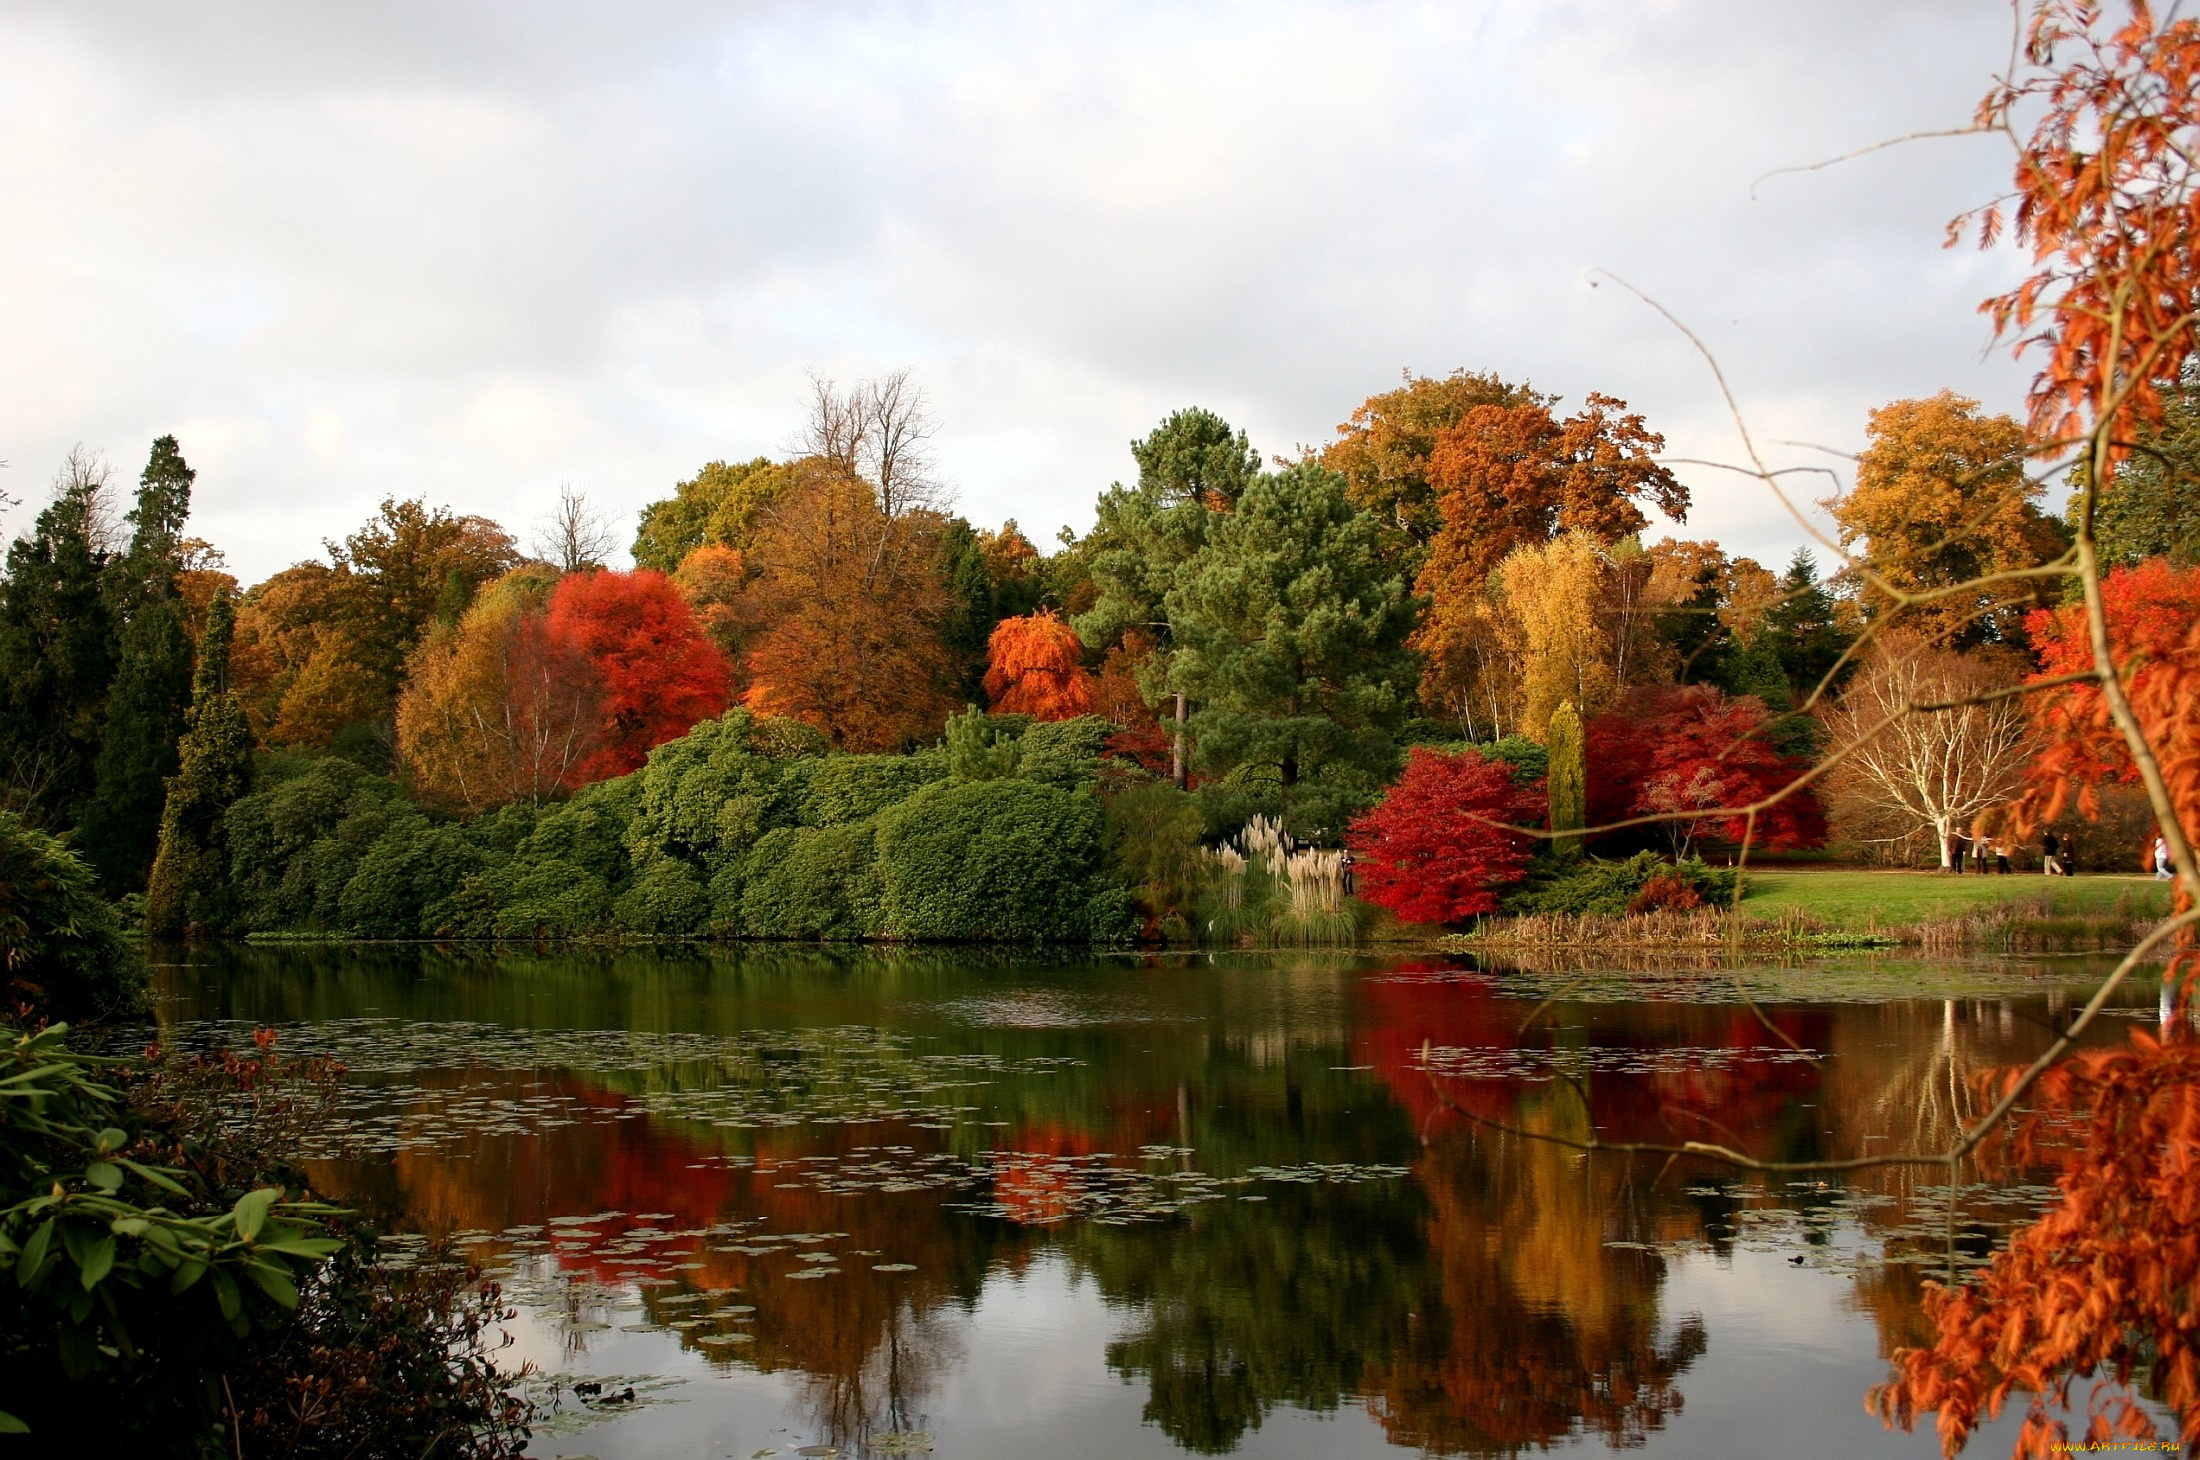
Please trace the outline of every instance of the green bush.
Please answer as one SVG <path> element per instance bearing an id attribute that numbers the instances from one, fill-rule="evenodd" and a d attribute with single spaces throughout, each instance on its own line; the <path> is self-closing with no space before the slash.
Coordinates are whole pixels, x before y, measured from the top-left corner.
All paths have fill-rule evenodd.
<path id="1" fill-rule="evenodd" d="M 1486 760 L 1503 761 L 1512 767 L 1514 782 L 1520 785 L 1529 785 L 1548 777 L 1549 755 L 1546 746 L 1525 737 L 1515 735 L 1501 738 L 1476 747 Z"/>
<path id="2" fill-rule="evenodd" d="M 579 864 L 553 857 L 523 862 L 518 858 L 473 880 L 469 885 L 469 900 L 477 907 L 482 900 L 495 909 L 486 931 L 502 939 L 571 939 L 601 934 L 609 928 L 612 898 L 606 883 Z"/>
<path id="3" fill-rule="evenodd" d="M 655 937 L 687 937 L 702 934 L 709 920 L 710 896 L 700 880 L 686 864 L 667 857 L 648 862 L 615 901 L 614 912 L 620 930 Z"/>
<path id="4" fill-rule="evenodd" d="M 1731 906 L 1737 877 L 1730 869 L 1713 869 L 1696 857 L 1674 864 L 1647 850 L 1621 861 L 1589 860 L 1579 864 L 1538 859 L 1544 874 L 1540 881 L 1532 873 L 1529 881 L 1505 899 L 1504 911 L 1515 915 L 1548 914 L 1623 916 L 1632 901 L 1653 878 L 1667 876 L 1684 884 L 1711 907 Z"/>
<path id="5" fill-rule="evenodd" d="M 20 1003 L 51 1018 L 84 1019 L 137 1012 L 143 1005 L 146 980 L 144 965 L 127 938 L 117 911 L 99 895 L 94 873 L 77 853 L 57 838 L 26 826 L 14 813 L 0 811 L 0 979 L 7 1003 Z"/>
<path id="6" fill-rule="evenodd" d="M 392 824 L 358 861 L 339 898 L 340 927 L 355 936 L 369 938 L 409 938 L 452 934 L 461 920 L 455 895 L 468 878 L 485 868 L 487 856 L 454 827 L 432 824 L 423 817 L 411 817 Z"/>
<path id="7" fill-rule="evenodd" d="M 1104 829 L 1109 870 L 1117 881 L 1130 887 L 1149 931 L 1170 941 L 1192 941 L 1198 901 L 1207 883 L 1209 863 L 1202 846 L 1203 818 L 1194 797 L 1165 781 L 1156 780 L 1126 788 L 1105 800 Z"/>
<path id="8" fill-rule="evenodd" d="M 1094 714 L 1066 720 L 1033 724 L 1020 739 L 1018 775 L 1025 779 L 1071 791 L 1086 788 L 1097 780 L 1108 739 L 1117 729 L 1113 722 Z"/>
<path id="9" fill-rule="evenodd" d="M 800 820 L 807 827 L 833 827 L 864 820 L 915 793 L 922 785 L 945 777 L 946 768 L 942 757 L 871 755 L 832 756 L 809 764 Z"/>
<path id="10" fill-rule="evenodd" d="M 891 937 L 918 940 L 1018 942 L 1110 941 L 1129 936 L 1133 919 L 1128 892 L 1105 878 L 1101 807 L 1092 798 L 1025 781 L 1004 779 L 930 785 L 878 817 L 878 860 L 883 896 L 881 931 Z"/>
<path id="11" fill-rule="evenodd" d="M 832 827 L 782 829 L 768 834 L 751 854 L 752 875 L 745 881 L 740 902 L 740 927 L 747 935 L 764 938 L 850 940 L 875 935 L 880 927 L 880 890 L 874 824 L 866 822 Z"/>

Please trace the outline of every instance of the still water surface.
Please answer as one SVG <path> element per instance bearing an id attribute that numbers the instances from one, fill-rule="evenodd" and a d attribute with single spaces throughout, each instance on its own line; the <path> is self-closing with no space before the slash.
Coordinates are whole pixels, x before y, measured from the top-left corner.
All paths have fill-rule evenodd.
<path id="1" fill-rule="evenodd" d="M 1301 955 L 1051 960 L 958 952 L 559 956 L 256 948 L 181 954 L 160 972 L 162 1037 L 189 1047 L 276 1025 L 287 1053 L 336 1055 L 353 1073 L 346 1104 L 305 1153 L 324 1191 L 404 1233 L 453 1234 L 520 1305 L 511 1355 L 532 1362 L 552 1411 L 530 1450 L 544 1456 L 863 1456 L 1020 1457 L 1496 1455 L 1624 1448 L 1655 1456 L 1932 1456 L 1930 1435 L 1888 1435 L 1860 1406 L 1889 1349 L 1919 1336 L 1919 1283 L 1949 1261 L 1946 1192 L 1932 1173 L 1878 1172 L 1849 1185 L 1736 1179 L 1728 1172 L 1580 1154 L 1520 1132 L 1646 1140 L 1712 1139 L 1791 1159 L 1941 1143 L 1972 1106 L 1972 1075 L 2034 1055 L 2092 964 L 1830 965 L 1746 973 L 1764 1016 L 1736 997 L 1734 974 L 1484 970 L 1465 962 Z M 2042 1192 L 1977 1188 L 1959 1194 L 1956 1260 L 1975 1263 Z M 2106 1037 L 2155 1011 L 2142 990 Z M 575 1381 L 603 1381 L 617 1403 L 573 1395 Z M 2007 1454 L 2007 1421 L 1972 1452 Z"/>

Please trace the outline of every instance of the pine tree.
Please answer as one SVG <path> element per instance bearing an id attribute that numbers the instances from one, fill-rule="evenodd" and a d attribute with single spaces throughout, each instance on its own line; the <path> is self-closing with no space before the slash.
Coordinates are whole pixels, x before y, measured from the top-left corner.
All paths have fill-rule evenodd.
<path id="1" fill-rule="evenodd" d="M 32 533 L 9 547 L 5 582 L 0 584 L 0 802 L 22 813 L 32 825 L 66 827 L 94 787 L 103 712 L 115 670 L 112 627 L 101 584 L 108 557 L 98 544 L 98 495 L 104 484 L 104 466 L 80 453 L 72 455 L 56 488 L 55 500 L 37 517 Z"/>
<path id="2" fill-rule="evenodd" d="M 1548 828 L 1553 834 L 1553 851 L 1569 857 L 1579 854 L 1581 839 L 1579 835 L 1586 818 L 1586 776 L 1583 725 L 1573 702 L 1565 701 L 1552 714 L 1547 731 L 1548 767 Z"/>
<path id="3" fill-rule="evenodd" d="M 1393 733 L 1411 703 L 1418 667 L 1405 644 L 1414 605 L 1403 580 L 1383 562 L 1374 520 L 1349 504 L 1343 476 L 1308 462 L 1254 479 L 1228 514 L 1214 514 L 1198 552 L 1183 567 L 1163 601 L 1175 641 L 1166 683 L 1199 707 L 1192 720 L 1201 767 L 1213 777 L 1247 773 L 1274 784 L 1276 805 L 1300 831 L 1317 835 L 1339 831 L 1346 812 L 1380 786 L 1397 763 Z"/>
<path id="4" fill-rule="evenodd" d="M 174 773 L 192 686 L 191 650 L 177 588 L 181 539 L 195 473 L 185 463 L 172 436 L 156 441 L 129 521 L 134 531 L 128 552 L 108 572 L 109 612 L 120 622 L 116 673 L 107 708 L 95 790 L 78 827 L 82 848 L 110 896 L 142 888 L 155 851 L 168 776 Z"/>
<path id="5" fill-rule="evenodd" d="M 1808 548 L 1799 548 L 1781 579 L 1781 596 L 1767 614 L 1760 636 L 1770 642 L 1777 654 L 1794 700 L 1801 701 L 1815 693 L 1826 675 L 1833 670 L 1855 637 L 1842 624 L 1835 601 L 1821 583 L 1814 557 Z"/>
<path id="6" fill-rule="evenodd" d="M 235 614 L 230 594 L 221 592 L 213 599 L 201 638 L 187 729 L 179 747 L 179 772 L 169 780 L 158 845 L 148 884 L 145 917 L 148 932 L 157 937 L 174 937 L 194 928 L 217 931 L 226 925 L 227 858 L 223 823 L 228 809 L 250 786 L 252 738 L 242 707 L 228 685 L 228 669 Z"/>

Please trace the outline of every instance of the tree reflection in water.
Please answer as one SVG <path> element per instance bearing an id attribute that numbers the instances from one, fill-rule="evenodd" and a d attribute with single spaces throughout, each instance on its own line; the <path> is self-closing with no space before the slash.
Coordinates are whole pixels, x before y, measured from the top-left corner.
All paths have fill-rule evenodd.
<path id="1" fill-rule="evenodd" d="M 1141 1022 L 916 1026 L 911 1050 L 1057 1060 L 1045 1078 L 985 1077 L 959 1121 L 869 1119 L 729 1129 L 651 1108 L 659 1096 L 787 1073 L 700 1061 L 625 1071 L 425 1069 L 402 1081 L 407 1110 L 514 1108 L 552 1094 L 568 1117 L 530 1130 L 465 1128 L 391 1156 L 321 1167 L 329 1192 L 399 1227 L 490 1235 L 481 1252 L 556 1273 L 539 1311 L 578 1348 L 602 1328 L 616 1295 L 716 1367 L 786 1375 L 819 1440 L 857 1452 L 883 1433 L 926 1427 L 988 1290 L 1055 1259 L 1109 1305 L 1118 1330 L 1096 1361 L 1144 1391 L 1143 1416 L 1183 1450 L 1229 1453 L 1281 1406 L 1321 1414 L 1362 1405 L 1392 1443 L 1444 1455 L 1507 1456 L 1581 1436 L 1626 1448 L 1671 1424 L 1708 1333 L 1694 1314 L 1662 1312 L 1672 1244 L 1725 1249 L 1744 1205 L 1823 1206 L 1826 1192 L 1722 1188 L 1706 1169 L 1664 1171 L 1531 1138 L 1721 1139 L 1770 1158 L 1861 1154 L 1892 1140 L 1929 1144 L 1968 1111 L 1971 1072 L 2020 1057 L 2043 1038 L 2042 1019 L 1982 999 L 1772 1007 L 1777 1034 L 1735 1003 L 1612 1001 L 1552 1005 L 1522 1034 L 1534 997 L 1475 970 L 1278 959 L 1251 972 L 1130 983 L 1122 967 L 1016 979 L 905 959 L 837 975 L 812 964 L 745 964 L 735 997 L 693 972 L 627 957 L 611 964 L 541 959 L 514 970 L 454 961 L 415 981 L 335 959 L 324 982 L 268 965 L 265 1003 L 316 1019 L 375 1004 L 408 1017 L 570 1028 L 749 1028 L 756 1009 L 799 1019 L 809 988 L 831 989 L 816 1022 L 887 1029 L 912 1002 L 1068 1015 L 1132 986 L 1158 1016 Z M 1092 1199 L 1104 1177 L 1227 1177 L 1312 1163 L 1410 1168 L 1407 1179 L 1228 1183 L 1163 1219 L 1110 1225 Z M 1864 1269 L 1851 1293 L 1890 1347 L 1919 1335 L 1916 1268 Z M 1893 1202 L 1850 1219 L 1892 1233 L 1929 1174 L 1890 1170 L 1862 1180 Z M 964 1171 L 969 1189 L 852 1179 L 890 1147 L 903 1168 Z M 248 978 L 221 984 L 224 1011 L 250 1004 Z M 848 1078 L 822 1062 L 800 1079 Z"/>

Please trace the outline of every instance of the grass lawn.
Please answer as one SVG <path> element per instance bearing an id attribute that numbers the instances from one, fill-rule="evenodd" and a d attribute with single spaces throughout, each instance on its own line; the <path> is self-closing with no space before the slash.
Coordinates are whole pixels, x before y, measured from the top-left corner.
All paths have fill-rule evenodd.
<path id="1" fill-rule="evenodd" d="M 1909 924 L 1976 911 L 2010 900 L 2050 899 L 2053 912 L 2066 915 L 2111 913 L 2128 897 L 2130 910 L 2138 916 L 2166 915 L 2170 884 L 2144 876 L 2083 874 L 2074 878 L 2050 878 L 2035 873 L 1985 876 L 1903 871 L 1833 870 L 1780 870 L 1750 873 L 1742 909 L 1749 914 L 1773 919 L 1794 908 L 1812 914 L 1834 928 L 1858 929 Z"/>

